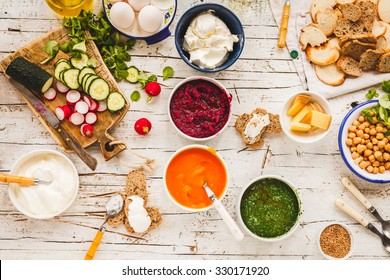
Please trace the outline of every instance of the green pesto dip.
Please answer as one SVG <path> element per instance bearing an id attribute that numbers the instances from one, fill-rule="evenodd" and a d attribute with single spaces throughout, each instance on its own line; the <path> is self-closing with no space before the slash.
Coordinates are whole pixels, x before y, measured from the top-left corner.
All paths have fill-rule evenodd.
<path id="1" fill-rule="evenodd" d="M 298 218 L 300 210 L 299 202 L 295 193 L 286 183 L 274 178 L 265 178 L 257 181 L 250 185 L 243 195 L 240 206 L 241 214 L 243 222 L 251 232 L 262 238 L 273 238 L 281 236 L 288 232 L 295 224 Z"/>

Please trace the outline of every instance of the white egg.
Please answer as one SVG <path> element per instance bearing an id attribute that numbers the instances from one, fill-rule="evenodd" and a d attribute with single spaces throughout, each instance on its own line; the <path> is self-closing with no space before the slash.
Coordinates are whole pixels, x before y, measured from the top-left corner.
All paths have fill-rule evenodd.
<path id="1" fill-rule="evenodd" d="M 151 33 L 155 33 L 160 30 L 161 27 L 163 22 L 163 15 L 162 11 L 158 8 L 154 6 L 150 5 L 148 5 L 141 9 L 138 16 L 138 21 L 141 28 L 145 31 Z"/>
<path id="2" fill-rule="evenodd" d="M 150 4 L 151 0 L 127 0 L 128 3 L 132 6 L 135 11 L 139 11 L 144 7 Z"/>
<path id="3" fill-rule="evenodd" d="M 123 0 L 110 0 L 108 1 L 112 4 L 119 2 L 123 2 Z"/>
<path id="4" fill-rule="evenodd" d="M 116 27 L 124 29 L 128 28 L 132 26 L 134 22 L 135 16 L 134 12 L 132 8 L 129 4 L 122 2 L 118 2 L 114 4 L 113 5 L 110 11 L 110 18 L 112 22 Z"/>

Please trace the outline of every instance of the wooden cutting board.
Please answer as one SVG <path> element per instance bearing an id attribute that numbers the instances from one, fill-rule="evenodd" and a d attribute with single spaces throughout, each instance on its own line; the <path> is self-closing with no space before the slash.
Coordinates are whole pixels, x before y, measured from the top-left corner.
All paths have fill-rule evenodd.
<path id="1" fill-rule="evenodd" d="M 90 58 L 95 58 L 97 62 L 96 73 L 102 78 L 106 80 L 110 87 L 110 92 L 116 91 L 122 94 L 126 102 L 125 107 L 121 110 L 115 113 L 111 113 L 107 110 L 104 112 L 97 112 L 98 118 L 97 123 L 93 125 L 94 129 L 94 135 L 90 138 L 83 136 L 80 131 L 80 127 L 72 124 L 67 120 L 61 122 L 62 126 L 70 134 L 85 148 L 89 147 L 97 141 L 99 142 L 104 159 L 108 160 L 127 147 L 123 144 L 118 144 L 110 147 L 107 143 L 118 140 L 107 132 L 116 126 L 124 117 L 131 106 L 129 101 L 119 87 L 116 81 L 104 63 L 98 49 L 93 41 L 90 40 L 86 42 L 87 54 Z M 10 55 L 0 62 L 0 66 L 4 72 L 12 60 L 17 57 L 22 56 L 26 59 L 44 69 L 54 76 L 54 65 L 57 60 L 62 57 L 68 56 L 60 51 L 55 59 L 46 65 L 41 65 L 40 62 L 49 56 L 44 50 L 45 41 L 54 40 L 60 44 L 69 40 L 67 29 L 62 26 L 42 36 Z M 60 136 L 57 131 L 50 126 L 46 122 L 30 103 L 22 95 L 33 112 L 62 148 L 67 152 L 73 152 Z M 54 113 L 57 106 L 66 104 L 65 95 L 59 93 L 54 101 L 44 101 L 46 106 Z"/>

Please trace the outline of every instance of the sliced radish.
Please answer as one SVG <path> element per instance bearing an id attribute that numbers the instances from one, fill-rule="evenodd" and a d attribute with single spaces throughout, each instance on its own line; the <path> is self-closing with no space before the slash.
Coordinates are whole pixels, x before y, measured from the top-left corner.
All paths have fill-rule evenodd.
<path id="1" fill-rule="evenodd" d="M 92 103 L 92 99 L 88 96 L 84 95 L 86 96 L 83 96 L 84 103 L 85 101 L 87 103 L 89 108 L 90 108 Z"/>
<path id="2" fill-rule="evenodd" d="M 75 90 L 70 90 L 66 95 L 66 100 L 68 105 L 74 106 L 76 102 L 77 103 L 81 98 L 81 95 L 79 91 Z"/>
<path id="3" fill-rule="evenodd" d="M 70 90 L 69 87 L 66 86 L 66 85 L 59 81 L 57 81 L 56 84 L 56 88 L 59 92 L 64 94 L 68 92 Z"/>
<path id="4" fill-rule="evenodd" d="M 90 111 L 94 111 L 98 110 L 99 106 L 99 103 L 96 101 L 92 99 L 91 100 L 91 105 L 89 109 Z"/>
<path id="5" fill-rule="evenodd" d="M 75 111 L 81 114 L 85 115 L 89 111 L 89 107 L 87 103 L 83 101 L 78 101 L 75 105 Z"/>
<path id="6" fill-rule="evenodd" d="M 55 111 L 56 115 L 60 121 L 61 121 L 67 118 L 73 113 L 71 107 L 67 105 L 63 105 L 65 106 L 58 106 Z"/>
<path id="7" fill-rule="evenodd" d="M 44 94 L 44 98 L 50 101 L 54 100 L 56 98 L 57 94 L 55 89 L 53 88 L 49 88 Z"/>
<path id="8" fill-rule="evenodd" d="M 93 136 L 93 132 L 94 130 L 92 125 L 85 123 L 80 127 L 80 131 L 82 135 L 87 137 L 91 137 Z"/>
<path id="9" fill-rule="evenodd" d="M 79 125 L 83 124 L 85 119 L 84 115 L 81 114 L 77 112 L 73 112 L 69 118 L 69 121 L 73 124 L 78 126 Z"/>
<path id="10" fill-rule="evenodd" d="M 101 100 L 103 101 L 99 101 L 98 105 L 99 104 L 97 111 L 99 112 L 103 112 L 107 110 L 107 104 L 105 100 Z"/>
<path id="11" fill-rule="evenodd" d="M 85 121 L 87 124 L 91 124 L 92 125 L 96 123 L 98 119 L 97 114 L 94 112 L 88 112 L 85 116 Z"/>

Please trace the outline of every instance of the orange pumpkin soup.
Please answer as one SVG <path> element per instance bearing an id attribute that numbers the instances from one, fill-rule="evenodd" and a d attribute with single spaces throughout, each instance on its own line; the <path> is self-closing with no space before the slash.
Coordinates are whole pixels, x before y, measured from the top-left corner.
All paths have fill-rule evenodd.
<path id="1" fill-rule="evenodd" d="M 166 184 L 169 192 L 175 201 L 187 208 L 199 209 L 207 207 L 211 205 L 211 202 L 206 193 L 203 187 L 204 182 L 206 181 L 217 197 L 220 198 L 226 189 L 227 181 L 227 172 L 221 160 L 216 155 L 213 149 L 206 149 L 195 147 L 186 149 L 178 153 L 171 161 L 166 170 Z"/>

